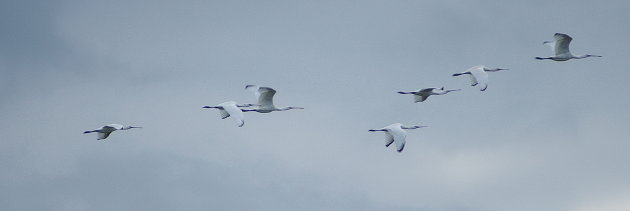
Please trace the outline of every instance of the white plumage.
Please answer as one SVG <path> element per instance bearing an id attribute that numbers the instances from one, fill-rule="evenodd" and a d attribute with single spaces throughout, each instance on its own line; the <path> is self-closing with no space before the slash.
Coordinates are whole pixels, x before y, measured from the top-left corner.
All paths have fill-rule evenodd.
<path id="1" fill-rule="evenodd" d="M 453 76 L 465 75 L 466 74 L 470 76 L 471 84 L 471 86 L 475 86 L 479 85 L 480 91 L 484 91 L 487 89 L 488 83 L 489 81 L 487 72 L 494 72 L 502 70 L 507 70 L 509 69 L 497 68 L 489 68 L 485 66 L 481 65 L 480 65 L 469 68 L 467 71 L 453 74 Z"/>
<path id="2" fill-rule="evenodd" d="M 404 130 L 405 129 L 415 129 L 424 127 L 428 127 L 426 126 L 419 126 L 415 125 L 411 126 L 405 126 L 400 123 L 395 123 L 380 129 L 372 129 L 368 131 L 372 132 L 381 131 L 385 132 L 385 146 L 387 147 L 391 145 L 392 143 L 396 143 L 396 148 L 398 152 L 402 152 L 405 146 L 406 142 L 406 138 L 407 134 Z"/>
<path id="3" fill-rule="evenodd" d="M 414 91 L 405 92 L 401 91 L 397 93 L 402 94 L 413 94 L 414 96 L 414 102 L 416 103 L 425 101 L 429 96 L 434 95 L 442 95 L 455 91 L 460 91 L 460 89 L 451 90 L 447 90 L 443 87 L 439 88 L 427 88 Z"/>
<path id="4" fill-rule="evenodd" d="M 220 112 L 221 119 L 224 119 L 231 116 L 237 123 L 240 128 L 244 125 L 244 116 L 242 110 L 238 107 L 245 107 L 254 106 L 251 104 L 246 104 L 240 105 L 233 101 L 228 101 L 215 106 L 205 106 L 202 108 L 210 108 L 219 109 L 219 114 Z"/>
<path id="5" fill-rule="evenodd" d="M 586 54 L 587 55 L 577 55 L 579 56 L 573 55 L 570 51 L 569 46 L 572 40 L 572 38 L 566 34 L 556 33 L 554 36 L 555 41 L 547 41 L 543 42 L 543 44 L 551 46 L 554 56 L 548 57 L 535 57 L 540 60 L 548 59 L 558 61 L 566 61 L 572 59 L 581 59 L 589 57 L 601 57 L 603 56 Z"/>
<path id="6" fill-rule="evenodd" d="M 273 102 L 273 98 L 276 92 L 275 90 L 269 87 L 262 87 L 255 85 L 246 85 L 245 89 L 253 92 L 258 99 L 258 103 L 256 104 L 256 108 L 250 109 L 241 109 L 245 112 L 253 111 L 261 113 L 269 113 L 275 111 L 282 111 L 294 109 L 305 109 L 300 107 L 290 107 L 292 106 L 287 107 L 277 108 Z"/>
<path id="7" fill-rule="evenodd" d="M 124 126 L 120 124 L 108 124 L 97 129 L 88 131 L 84 131 L 84 134 L 96 132 L 98 136 L 97 140 L 100 140 L 105 139 L 113 132 L 117 130 L 128 130 L 134 128 L 141 128 L 143 127 L 125 126 Z"/>

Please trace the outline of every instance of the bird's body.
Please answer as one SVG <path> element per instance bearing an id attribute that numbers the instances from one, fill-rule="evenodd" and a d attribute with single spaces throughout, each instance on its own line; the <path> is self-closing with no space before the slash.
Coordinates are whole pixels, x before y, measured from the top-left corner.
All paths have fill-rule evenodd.
<path id="1" fill-rule="evenodd" d="M 395 142 L 396 144 L 396 148 L 398 152 L 402 152 L 405 146 L 406 142 L 406 135 L 405 129 L 415 129 L 424 127 L 428 127 L 426 126 L 416 126 L 418 125 L 410 126 L 405 126 L 400 123 L 395 123 L 380 129 L 372 129 L 368 131 L 372 132 L 381 131 L 385 132 L 385 142 L 386 140 L 385 146 L 387 147 L 391 145 L 391 144 Z"/>
<path id="2" fill-rule="evenodd" d="M 406 92 L 397 92 L 400 94 L 413 94 L 414 96 L 414 102 L 416 103 L 425 101 L 429 96 L 434 95 L 442 95 L 455 91 L 459 91 L 460 89 L 451 90 L 447 90 L 443 87 L 439 88 L 427 88 L 414 91 Z"/>
<path id="3" fill-rule="evenodd" d="M 569 47 L 572 38 L 566 34 L 556 33 L 554 36 L 555 41 L 546 41 L 542 43 L 551 46 L 555 56 L 545 57 L 536 57 L 536 59 L 543 60 L 547 59 L 557 61 L 566 61 L 572 59 L 581 59 L 589 57 L 601 57 L 603 56 L 586 54 L 587 55 L 574 55 L 570 52 Z"/>
<path id="4" fill-rule="evenodd" d="M 487 89 L 488 83 L 489 81 L 487 72 L 494 72 L 502 70 L 506 70 L 508 69 L 498 68 L 489 68 L 483 65 L 479 65 L 469 68 L 467 71 L 453 74 L 453 76 L 465 75 L 466 74 L 470 76 L 471 84 L 471 86 L 475 86 L 479 85 L 479 87 L 481 91 L 485 91 Z"/>
<path id="5" fill-rule="evenodd" d="M 239 107 L 245 107 L 254 106 L 251 104 L 246 104 L 240 105 L 233 101 L 228 101 L 215 106 L 205 106 L 202 108 L 212 108 L 219 109 L 220 114 L 222 119 L 224 119 L 231 116 L 234 120 L 236 120 L 239 127 L 242 127 L 244 124 L 244 116 L 242 111 Z"/>
<path id="6" fill-rule="evenodd" d="M 98 133 L 98 137 L 97 140 L 100 140 L 105 139 L 113 132 L 119 130 L 126 130 L 134 128 L 141 128 L 143 127 L 125 126 L 118 124 L 109 124 L 107 125 L 94 130 L 89 131 L 85 131 L 84 134 L 91 133 L 95 132 Z"/>
<path id="7" fill-rule="evenodd" d="M 258 103 L 255 108 L 249 109 L 241 109 L 242 111 L 247 112 L 253 111 L 261 113 L 269 113 L 275 111 L 282 111 L 294 109 L 304 109 L 300 107 L 285 107 L 277 108 L 273 102 L 273 98 L 276 92 L 275 90 L 269 87 L 262 87 L 255 85 L 248 85 L 244 88 L 247 90 L 253 91 L 258 99 Z"/>

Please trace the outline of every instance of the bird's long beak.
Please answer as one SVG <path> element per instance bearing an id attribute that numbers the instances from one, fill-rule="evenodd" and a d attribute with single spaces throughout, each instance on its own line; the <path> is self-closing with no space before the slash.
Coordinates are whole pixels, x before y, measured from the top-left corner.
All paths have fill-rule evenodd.
<path id="1" fill-rule="evenodd" d="M 214 107 L 208 106 L 204 106 L 201 108 L 212 108 Z"/>
<path id="2" fill-rule="evenodd" d="M 130 128 L 144 128 L 142 127 L 134 126 L 130 126 Z"/>

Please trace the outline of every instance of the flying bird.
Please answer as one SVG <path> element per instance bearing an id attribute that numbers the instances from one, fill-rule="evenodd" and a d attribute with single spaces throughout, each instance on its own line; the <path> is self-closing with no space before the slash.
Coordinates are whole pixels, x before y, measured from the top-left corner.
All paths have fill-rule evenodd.
<path id="1" fill-rule="evenodd" d="M 244 116 L 242 110 L 239 108 L 244 107 L 249 107 L 254 105 L 252 104 L 237 104 L 236 102 L 232 101 L 228 101 L 215 106 L 205 106 L 201 108 L 210 108 L 219 109 L 219 112 L 222 119 L 232 116 L 233 119 L 237 121 L 238 127 L 242 127 L 244 124 Z"/>
<path id="2" fill-rule="evenodd" d="M 249 109 L 240 109 L 244 112 L 248 112 L 253 111 L 261 113 L 269 113 L 275 111 L 282 111 L 294 109 L 305 109 L 300 107 L 291 107 L 293 106 L 277 108 L 273 103 L 273 98 L 276 92 L 275 90 L 269 87 L 262 87 L 255 85 L 247 85 L 244 89 L 254 92 L 256 97 L 258 98 L 258 102 L 255 108 Z"/>
<path id="3" fill-rule="evenodd" d="M 372 129 L 368 131 L 372 132 L 381 131 L 385 132 L 385 142 L 386 140 L 385 146 L 387 147 L 391 145 L 391 144 L 395 142 L 396 144 L 396 148 L 398 152 L 402 152 L 405 146 L 406 140 L 406 134 L 407 136 L 405 129 L 415 129 L 419 128 L 428 127 L 429 126 L 419 126 L 415 125 L 411 126 L 405 126 L 400 123 L 395 123 L 380 129 Z"/>
<path id="4" fill-rule="evenodd" d="M 485 91 L 487 88 L 489 80 L 488 81 L 488 76 L 487 72 L 494 72 L 502 70 L 507 70 L 509 69 L 495 68 L 489 68 L 485 66 L 481 65 L 480 65 L 469 68 L 467 71 L 453 74 L 453 76 L 457 76 L 467 74 L 470 76 L 471 84 L 471 86 L 475 86 L 479 85 L 480 89 L 480 91 Z"/>
<path id="5" fill-rule="evenodd" d="M 462 89 L 447 90 L 443 87 L 439 88 L 428 88 L 422 89 L 415 91 L 405 92 L 401 91 L 397 93 L 402 94 L 413 94 L 414 96 L 414 102 L 416 103 L 425 101 L 429 96 L 434 95 L 442 95 L 455 91 L 459 91 Z"/>
<path id="6" fill-rule="evenodd" d="M 541 60 L 548 59 L 556 61 L 566 61 L 572 59 L 581 59 L 589 57 L 603 57 L 598 55 L 592 55 L 588 54 L 584 55 L 574 55 L 569 51 L 569 46 L 572 39 L 569 35 L 559 33 L 555 33 L 554 36 L 555 41 L 547 41 L 543 42 L 544 45 L 548 45 L 552 47 L 552 51 L 554 52 L 555 56 L 547 57 L 536 57 L 536 59 Z"/>
<path id="7" fill-rule="evenodd" d="M 105 139 L 113 132 L 119 130 L 127 130 L 135 128 L 141 128 L 143 127 L 125 126 L 118 124 L 109 124 L 107 125 L 102 127 L 94 130 L 89 131 L 85 131 L 84 134 L 91 133 L 95 132 L 98 133 L 98 137 L 97 140 L 100 140 Z"/>

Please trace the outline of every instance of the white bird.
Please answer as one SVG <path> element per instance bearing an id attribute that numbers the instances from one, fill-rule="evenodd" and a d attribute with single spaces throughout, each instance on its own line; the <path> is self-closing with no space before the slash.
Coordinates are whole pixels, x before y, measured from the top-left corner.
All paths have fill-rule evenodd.
<path id="1" fill-rule="evenodd" d="M 201 108 L 212 108 L 219 109 L 220 114 L 222 119 L 232 116 L 233 119 L 237 121 L 238 126 L 241 127 L 244 125 L 244 116 L 242 111 L 239 107 L 246 107 L 253 106 L 253 104 L 237 104 L 236 102 L 232 101 L 228 101 L 215 106 L 205 106 Z"/>
<path id="2" fill-rule="evenodd" d="M 401 91 L 397 93 L 402 94 L 412 94 L 414 95 L 415 103 L 424 101 L 431 95 L 442 95 L 455 91 L 460 91 L 461 89 L 450 90 L 446 90 L 444 89 L 446 88 L 443 87 L 439 88 L 428 88 L 422 89 L 415 91 L 405 92 Z"/>
<path id="3" fill-rule="evenodd" d="M 118 124 L 109 124 L 107 125 L 102 127 L 94 130 L 89 131 L 85 131 L 84 134 L 91 133 L 95 132 L 98 133 L 98 137 L 97 140 L 105 139 L 113 132 L 119 130 L 127 130 L 135 128 L 141 128 L 143 127 L 125 126 Z"/>
<path id="4" fill-rule="evenodd" d="M 566 34 L 556 33 L 554 36 L 555 41 L 547 41 L 543 42 L 543 44 L 551 46 L 555 56 L 547 57 L 535 57 L 540 60 L 548 59 L 558 61 L 566 61 L 572 59 L 581 59 L 589 57 L 601 57 L 603 56 L 586 54 L 587 55 L 574 55 L 570 52 L 569 47 L 572 38 Z"/>
<path id="5" fill-rule="evenodd" d="M 258 104 L 256 104 L 256 108 L 250 109 L 241 109 L 242 111 L 247 112 L 253 111 L 261 113 L 267 113 L 275 111 L 282 111 L 294 109 L 305 109 L 300 107 L 290 107 L 292 106 L 287 107 L 277 108 L 273 103 L 273 98 L 276 92 L 275 90 L 269 87 L 262 87 L 255 85 L 248 85 L 244 88 L 247 90 L 253 91 L 258 99 Z"/>
<path id="6" fill-rule="evenodd" d="M 402 152 L 405 146 L 406 140 L 405 141 L 407 133 L 402 129 L 415 129 L 419 128 L 428 127 L 429 126 L 416 126 L 418 125 L 410 126 L 405 126 L 400 123 L 395 123 L 380 129 L 372 129 L 368 131 L 372 132 L 381 131 L 385 132 L 385 142 L 386 140 L 385 146 L 387 147 L 391 145 L 394 141 L 396 143 L 396 147 L 398 152 Z"/>
<path id="7" fill-rule="evenodd" d="M 480 65 L 469 68 L 467 71 L 453 74 L 453 76 L 457 76 L 466 74 L 470 75 L 471 85 L 472 86 L 481 85 L 479 86 L 481 91 L 485 91 L 487 88 L 489 80 L 488 81 L 488 76 L 487 72 L 494 72 L 502 70 L 507 70 L 509 69 L 495 68 L 489 68 L 485 66 L 481 65 Z"/>

